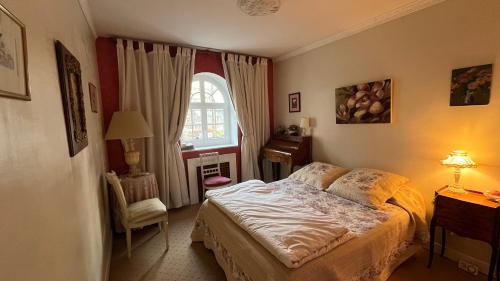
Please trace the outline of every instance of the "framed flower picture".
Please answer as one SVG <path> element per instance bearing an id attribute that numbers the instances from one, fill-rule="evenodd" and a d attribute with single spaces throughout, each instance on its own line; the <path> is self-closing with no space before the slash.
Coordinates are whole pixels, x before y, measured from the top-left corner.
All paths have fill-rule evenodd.
<path id="1" fill-rule="evenodd" d="M 291 113 L 295 112 L 299 112 L 301 111 L 301 107 L 300 92 L 295 93 L 289 94 L 289 112 Z"/>
<path id="2" fill-rule="evenodd" d="M 24 24 L 5 8 L 0 3 L 0 96 L 25 100 L 31 100 L 28 78 L 27 61 L 26 31 Z"/>
<path id="3" fill-rule="evenodd" d="M 491 89 L 493 64 L 485 64 L 487 65 L 482 65 L 457 69 L 452 70 L 452 75 L 450 99 L 450 106 L 486 105 L 489 104 Z"/>

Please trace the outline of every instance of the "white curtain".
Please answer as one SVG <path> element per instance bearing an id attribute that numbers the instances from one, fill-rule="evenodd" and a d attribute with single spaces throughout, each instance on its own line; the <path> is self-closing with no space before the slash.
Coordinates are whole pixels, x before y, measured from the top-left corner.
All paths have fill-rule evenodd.
<path id="1" fill-rule="evenodd" d="M 228 86 L 233 104 L 238 118 L 238 122 L 242 132 L 241 153 L 241 160 L 242 180 L 257 179 L 261 178 L 258 166 L 258 156 L 260 149 L 268 140 L 270 135 L 269 128 L 268 84 L 267 75 L 267 59 L 248 57 L 240 55 L 226 54 L 222 53 L 222 62 L 225 76 Z"/>
<path id="2" fill-rule="evenodd" d="M 177 48 L 176 56 L 171 58 L 168 46 L 154 44 L 152 52 L 146 53 L 143 42 L 138 42 L 139 48 L 134 50 L 132 41 L 128 40 L 126 50 L 122 40 L 117 39 L 117 48 L 120 96 L 120 110 L 136 110 L 142 113 L 153 131 L 154 137 L 148 138 L 137 146 L 141 152 L 143 169 L 156 173 L 160 194 L 160 198 L 170 208 L 175 208 L 190 204 L 184 164 L 178 142 L 182 131 L 188 106 L 194 67 L 195 50 L 184 48 Z"/>

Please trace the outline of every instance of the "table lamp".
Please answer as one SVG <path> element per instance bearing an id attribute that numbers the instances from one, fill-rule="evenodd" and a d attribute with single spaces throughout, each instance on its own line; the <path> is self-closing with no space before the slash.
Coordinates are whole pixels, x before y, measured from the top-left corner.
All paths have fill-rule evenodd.
<path id="1" fill-rule="evenodd" d="M 460 183 L 461 169 L 466 168 L 472 168 L 477 167 L 476 163 L 468 156 L 467 152 L 460 150 L 453 150 L 449 155 L 447 159 L 441 161 L 444 166 L 456 168 L 454 174 L 455 179 L 455 183 L 448 186 L 448 190 L 456 193 L 460 193 L 464 194 L 467 193 L 463 187 Z"/>
<path id="2" fill-rule="evenodd" d="M 153 135 L 152 131 L 146 122 L 142 114 L 136 111 L 118 111 L 113 113 L 113 115 L 107 132 L 105 136 L 105 140 L 110 140 L 119 139 L 124 140 L 125 160 L 129 168 L 129 175 L 134 176 L 140 173 L 138 165 L 140 161 L 140 152 L 135 150 L 135 145 L 134 140 L 138 138 L 152 137 Z"/>
<path id="3" fill-rule="evenodd" d="M 302 134 L 304 136 L 309 136 L 310 122 L 310 118 L 308 117 L 302 117 L 300 120 L 300 127 L 303 129 Z"/>

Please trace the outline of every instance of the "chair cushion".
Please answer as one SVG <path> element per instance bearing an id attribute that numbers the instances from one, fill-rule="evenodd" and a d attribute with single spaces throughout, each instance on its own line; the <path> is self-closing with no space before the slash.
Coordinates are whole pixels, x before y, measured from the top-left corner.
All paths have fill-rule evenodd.
<path id="1" fill-rule="evenodd" d="M 211 177 L 205 178 L 204 183 L 206 187 L 217 187 L 229 184 L 230 182 L 231 184 L 231 179 L 226 177 L 220 176 L 213 176 Z"/>
<path id="2" fill-rule="evenodd" d="M 166 215 L 166 206 L 157 198 L 151 198 L 153 199 L 148 199 L 130 204 L 128 208 L 129 222 L 137 223 L 138 222 L 147 220 Z"/>

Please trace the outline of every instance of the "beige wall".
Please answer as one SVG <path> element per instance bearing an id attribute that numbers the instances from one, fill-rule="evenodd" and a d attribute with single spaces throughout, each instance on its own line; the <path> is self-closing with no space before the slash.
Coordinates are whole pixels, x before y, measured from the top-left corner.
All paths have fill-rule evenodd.
<path id="1" fill-rule="evenodd" d="M 0 280 L 101 280 L 105 269 L 104 255 L 109 252 L 109 240 L 110 234 L 102 175 L 106 164 L 101 113 L 91 113 L 88 92 L 88 82 L 93 82 L 99 89 L 94 39 L 76 0 L 2 0 L 1 3 L 19 18 L 27 27 L 29 72 L 31 81 L 32 101 L 28 102 L 0 97 Z M 69 157 L 54 46 L 55 39 L 61 40 L 81 63 L 85 105 L 89 138 L 89 145 L 73 158 Z"/>
<path id="2" fill-rule="evenodd" d="M 463 181 L 467 187 L 482 190 L 500 188 L 500 0 L 450 0 L 443 3 L 298 56 L 276 63 L 275 84 L 275 107 L 276 125 L 298 124 L 300 116 L 309 116 L 315 119 L 313 131 L 313 160 L 326 161 L 349 167 L 372 167 L 395 172 L 410 177 L 416 186 L 425 196 L 429 214 L 432 209 L 431 202 L 434 190 L 452 181 L 452 171 L 439 164 L 452 149 L 465 149 L 480 166 L 464 172 Z M 335 111 L 334 88 L 389 77 L 394 79 L 394 123 L 386 125 L 335 125 Z M 490 105 L 485 106 L 449 107 L 449 100 L 451 69 L 487 63 L 494 63 L 494 74 Z M 485 246 L 452 237 L 450 246 L 482 260 L 488 260 L 489 252 Z M 288 113 L 287 95 L 300 90 L 302 97 L 302 113 Z"/>

